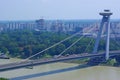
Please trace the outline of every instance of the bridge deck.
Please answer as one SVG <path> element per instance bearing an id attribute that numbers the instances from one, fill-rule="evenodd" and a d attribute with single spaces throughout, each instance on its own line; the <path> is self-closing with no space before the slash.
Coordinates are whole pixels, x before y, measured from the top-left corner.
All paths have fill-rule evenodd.
<path id="1" fill-rule="evenodd" d="M 103 52 L 96 54 L 85 54 L 71 55 L 65 57 L 64 55 L 64 57 L 54 58 L 43 59 L 35 60 L 24 61 L 12 63 L 1 65 L 0 66 L 0 71 L 4 71 L 9 70 L 20 68 L 30 66 L 39 65 L 51 63 L 63 61 L 75 59 L 89 58 L 101 56 L 104 56 L 105 53 Z M 110 54 L 110 56 L 117 55 L 120 53 L 120 51 L 111 51 Z"/>

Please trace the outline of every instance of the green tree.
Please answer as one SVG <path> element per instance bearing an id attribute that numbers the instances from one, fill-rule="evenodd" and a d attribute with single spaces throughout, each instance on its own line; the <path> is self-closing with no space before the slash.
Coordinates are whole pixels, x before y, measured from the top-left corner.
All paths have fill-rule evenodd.
<path id="1" fill-rule="evenodd" d="M 9 80 L 5 78 L 4 78 L 0 78 L 0 80 Z"/>

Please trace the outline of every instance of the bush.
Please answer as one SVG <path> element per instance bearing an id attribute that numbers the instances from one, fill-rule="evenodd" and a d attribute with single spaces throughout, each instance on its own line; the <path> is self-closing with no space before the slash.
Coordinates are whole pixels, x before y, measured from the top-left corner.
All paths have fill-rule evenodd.
<path id="1" fill-rule="evenodd" d="M 9 80 L 5 78 L 4 78 L 0 78 L 0 80 Z"/>

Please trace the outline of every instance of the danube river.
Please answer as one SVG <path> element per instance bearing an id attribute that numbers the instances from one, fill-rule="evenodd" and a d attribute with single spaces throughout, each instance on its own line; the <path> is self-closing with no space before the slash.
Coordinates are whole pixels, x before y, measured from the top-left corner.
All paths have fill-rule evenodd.
<path id="1" fill-rule="evenodd" d="M 86 67 L 88 66 L 84 67 L 78 64 L 68 63 L 52 63 L 54 64 L 49 64 L 32 67 L 34 68 L 32 69 L 25 68 L 14 70 L 2 72 L 0 72 L 0 77 L 3 77 L 8 78 L 12 80 L 119 80 L 120 78 L 120 68 L 114 67 L 102 66 Z M 20 61 L 17 59 L 11 59 L 9 60 L 0 60 L 0 64 L 11 63 L 9 62 Z"/>

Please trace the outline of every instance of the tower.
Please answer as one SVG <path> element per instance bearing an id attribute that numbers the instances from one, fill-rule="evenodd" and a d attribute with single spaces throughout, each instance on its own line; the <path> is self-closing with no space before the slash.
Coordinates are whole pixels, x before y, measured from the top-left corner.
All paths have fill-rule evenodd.
<path id="1" fill-rule="evenodd" d="M 106 32 L 106 52 L 105 57 L 107 61 L 109 58 L 109 46 L 110 38 L 109 40 L 110 36 L 110 17 L 113 13 L 110 12 L 110 10 L 104 10 L 104 12 L 98 13 L 102 16 L 103 16 L 102 20 L 100 24 L 100 28 L 98 33 L 97 36 L 97 37 L 94 48 L 93 53 L 97 53 L 98 47 L 100 40 L 103 28 L 103 26 L 105 26 Z"/>

